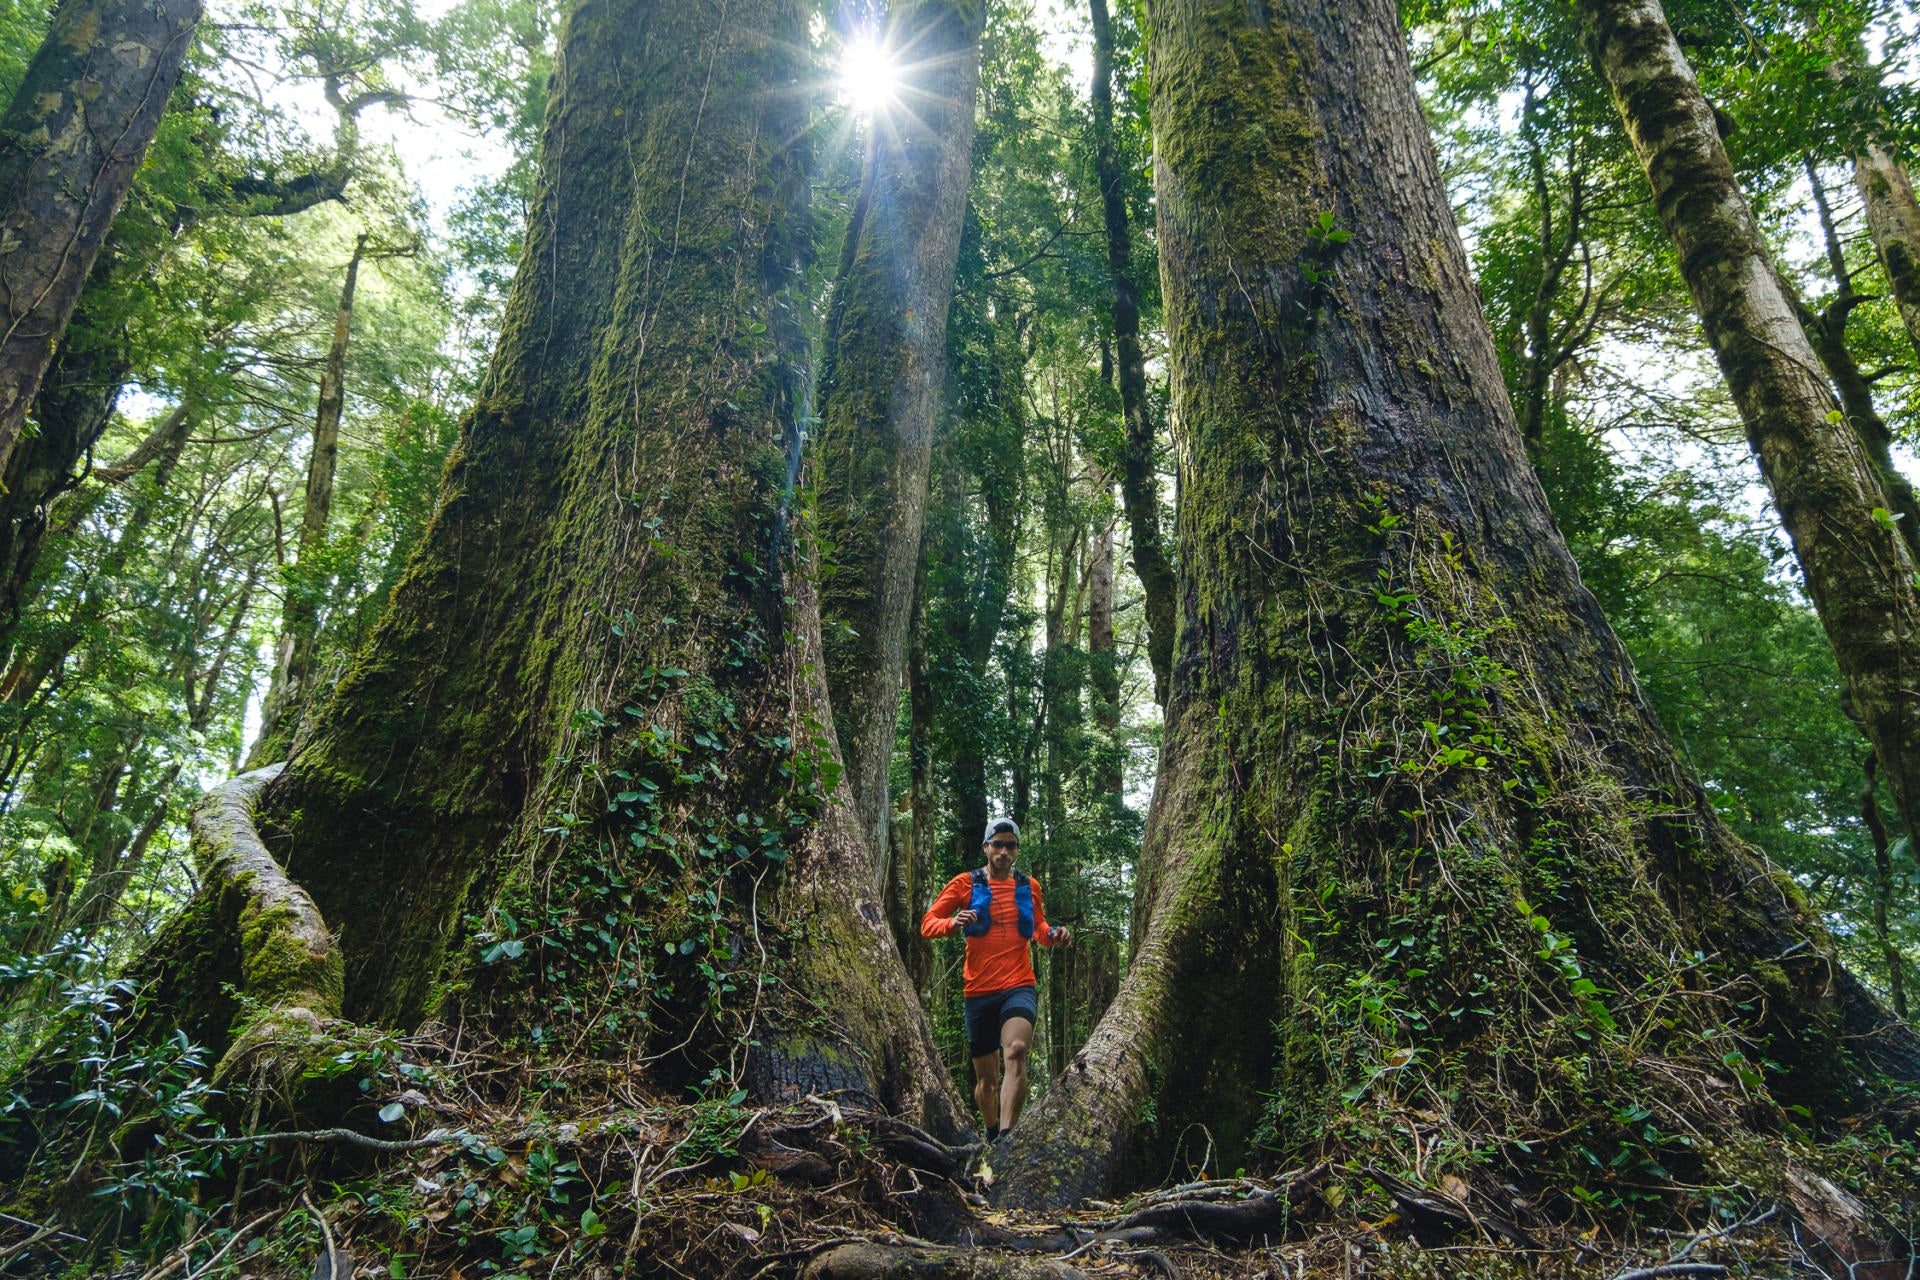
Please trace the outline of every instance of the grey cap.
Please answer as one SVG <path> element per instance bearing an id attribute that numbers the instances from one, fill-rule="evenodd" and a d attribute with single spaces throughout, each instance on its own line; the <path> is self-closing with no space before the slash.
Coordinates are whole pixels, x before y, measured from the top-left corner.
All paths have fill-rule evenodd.
<path id="1" fill-rule="evenodd" d="M 983 840 L 983 844 L 990 842 L 996 834 L 1011 833 L 1017 840 L 1020 836 L 1020 830 L 1017 824 L 1009 818 L 994 818 L 988 822 Z"/>

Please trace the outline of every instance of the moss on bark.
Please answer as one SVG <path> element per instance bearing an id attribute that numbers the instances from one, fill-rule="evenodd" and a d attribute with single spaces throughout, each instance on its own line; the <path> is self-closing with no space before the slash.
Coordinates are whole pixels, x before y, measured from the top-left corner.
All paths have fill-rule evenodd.
<path id="1" fill-rule="evenodd" d="M 853 798 L 868 845 L 882 854 L 889 848 L 889 778 L 927 500 L 932 442 L 945 376 L 948 315 L 971 168 L 984 6 L 979 0 L 916 0 L 892 8 L 886 43 L 913 60 L 911 96 L 897 109 L 875 111 L 859 200 L 848 228 L 828 318 L 819 395 L 818 438 L 809 451 L 818 491 L 819 528 L 827 546 L 820 583 L 826 670 Z"/>
<path id="2" fill-rule="evenodd" d="M 1762 471 L 1840 669 L 1848 711 L 1876 751 L 1906 827 L 1920 831 L 1920 689 L 1911 674 L 1920 668 L 1920 568 L 1892 519 L 1873 465 L 1828 387 L 1731 167 L 1712 113 L 1657 0 L 1580 0 L 1593 53 L 1647 176 L 1658 211 L 1675 246 L 1680 268 Z"/>
<path id="3" fill-rule="evenodd" d="M 1219 1168 L 1308 1141 L 1334 1143 L 1376 1109 L 1419 1108 L 1486 1152 L 1534 1142 L 1531 1168 L 1632 1151 L 1634 1107 L 1666 1106 L 1705 1133 L 1739 1136 L 1782 1123 L 1785 1103 L 1826 1121 L 1870 1103 L 1875 1074 L 1920 1075 L 1920 1044 L 1839 967 L 1798 891 L 1731 836 L 1674 756 L 1641 697 L 1628 658 L 1581 582 L 1530 470 L 1446 202 L 1392 4 L 1162 0 L 1150 11 L 1163 283 L 1183 476 L 1181 621 L 1161 769 L 1142 860 L 1143 934 L 1124 987 L 1087 1047 L 997 1159 L 1006 1199 L 1060 1205 L 1150 1169 L 1157 1178 L 1203 1125 Z M 1743 1069 L 1744 1101 L 1701 1103 L 1684 1080 Z"/>
<path id="4" fill-rule="evenodd" d="M 197 0 L 129 4 L 118 0 L 68 0 L 52 7 L 48 33 L 29 65 L 0 124 L 0 234 L 7 265 L 0 297 L 0 474 L 5 472 L 44 374 L 177 82 L 202 8 Z"/>
<path id="5" fill-rule="evenodd" d="M 454 997 L 470 1026 L 541 1049 L 667 1057 L 669 1068 L 753 1077 L 742 1055 L 851 1062 L 866 1093 L 953 1133 L 958 1115 L 870 887 L 872 860 L 837 795 L 838 758 L 818 660 L 818 622 L 788 487 L 798 443 L 799 349 L 811 264 L 805 203 L 806 15 L 793 0 L 586 0 L 571 13 L 553 77 L 530 234 L 489 375 L 448 464 L 439 508 L 373 636 L 262 803 L 261 834 L 337 935 L 343 1014 L 361 1023 L 409 1028 Z"/>

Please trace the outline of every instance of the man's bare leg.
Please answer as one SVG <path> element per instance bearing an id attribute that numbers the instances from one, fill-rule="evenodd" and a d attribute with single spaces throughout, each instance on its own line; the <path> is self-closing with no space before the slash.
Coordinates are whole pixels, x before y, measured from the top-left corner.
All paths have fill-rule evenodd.
<path id="1" fill-rule="evenodd" d="M 1001 1050 L 1005 1061 L 1004 1078 L 1000 1087 L 999 1114 L 1006 1117 L 1003 1128 L 1010 1129 L 1018 1122 L 1027 1097 L 1029 1082 L 1028 1074 L 1029 1052 L 1034 1023 L 1026 1019 L 1017 1017 L 1004 1020 L 1001 1029 Z"/>
<path id="2" fill-rule="evenodd" d="M 984 1126 L 990 1130 L 997 1127 L 1000 1113 L 999 1102 L 1001 1083 L 1000 1055 L 996 1052 L 972 1058 L 972 1065 L 976 1083 L 973 1091 L 974 1099 L 981 1112 Z"/>

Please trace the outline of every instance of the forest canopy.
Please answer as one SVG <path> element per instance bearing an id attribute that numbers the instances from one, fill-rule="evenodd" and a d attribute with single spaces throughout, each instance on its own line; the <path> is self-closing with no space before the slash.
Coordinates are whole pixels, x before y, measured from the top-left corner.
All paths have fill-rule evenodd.
<path id="1" fill-rule="evenodd" d="M 1883 0 L 1127 0 L 451 0 L 61 0 L 0 8 L 0 1275 L 1595 1275 L 1905 1275 L 1920 1244 L 1920 1040 L 1908 1023 L 1920 943 L 1920 217 L 1914 11 Z M 921 923 L 1000 817 L 1069 946 L 1035 948 L 1027 1112 L 995 1141 L 963 1006 L 965 942 Z"/>

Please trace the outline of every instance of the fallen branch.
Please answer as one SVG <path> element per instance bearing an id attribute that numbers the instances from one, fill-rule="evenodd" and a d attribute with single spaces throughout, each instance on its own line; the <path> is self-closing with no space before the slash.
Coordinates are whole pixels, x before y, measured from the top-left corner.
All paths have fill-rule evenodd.
<path id="1" fill-rule="evenodd" d="M 1324 1163 L 1293 1177 L 1281 1190 L 1263 1188 L 1237 1200 L 1222 1200 L 1195 1195 L 1163 1200 L 1123 1217 L 1101 1232 L 1097 1239 L 1110 1239 L 1145 1228 L 1191 1238 L 1243 1244 L 1283 1234 L 1297 1209 L 1329 1176 L 1332 1165 Z"/>
<path id="2" fill-rule="evenodd" d="M 185 1280 L 195 1280 L 210 1273 L 220 1260 L 233 1246 L 259 1226 L 274 1218 L 283 1214 L 283 1210 L 276 1208 L 260 1215 L 235 1231 L 205 1263 L 186 1274 Z"/>
<path id="3" fill-rule="evenodd" d="M 0 1249 L 0 1269 L 4 1269 L 5 1265 L 14 1257 L 29 1250 L 47 1239 L 63 1234 L 57 1227 L 43 1226 L 38 1228 L 26 1239 Z"/>
<path id="4" fill-rule="evenodd" d="M 1726 1237 L 1762 1224 L 1777 1215 L 1780 1207 L 1776 1204 L 1757 1214 L 1720 1229 L 1696 1234 L 1688 1243 L 1669 1258 L 1669 1264 L 1684 1261 L 1692 1251 L 1702 1243 Z"/>
<path id="5" fill-rule="evenodd" d="M 1728 1268 L 1719 1264 L 1699 1262 L 1661 1263 L 1651 1267 L 1622 1271 L 1613 1276 L 1610 1280 L 1654 1280 L 1665 1277 L 1716 1277 L 1728 1274 Z"/>
<path id="6" fill-rule="evenodd" d="M 0 1220 L 11 1222 L 17 1225 L 31 1228 L 37 1231 L 46 1231 L 72 1241 L 84 1244 L 92 1243 L 88 1238 L 50 1224 L 45 1226 L 28 1219 L 4 1212 L 0 1212 Z"/>
<path id="7" fill-rule="evenodd" d="M 1087 1274 L 1058 1260 L 1010 1257 L 981 1250 L 932 1246 L 891 1246 L 867 1242 L 839 1245 L 817 1256 L 800 1272 L 802 1280 L 944 1280 L 1092 1280 Z"/>
<path id="8" fill-rule="evenodd" d="M 272 1131 L 248 1135 L 184 1139 L 185 1144 L 197 1147 L 226 1146 L 283 1141 L 340 1142 L 382 1152 L 404 1152 L 430 1146 L 462 1143 L 474 1136 L 464 1131 L 433 1130 L 420 1137 L 401 1140 L 384 1140 L 344 1128 L 330 1128 L 317 1130 L 291 1131 Z"/>

